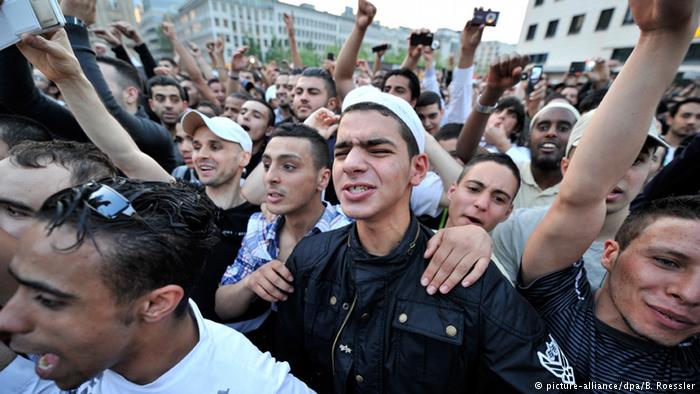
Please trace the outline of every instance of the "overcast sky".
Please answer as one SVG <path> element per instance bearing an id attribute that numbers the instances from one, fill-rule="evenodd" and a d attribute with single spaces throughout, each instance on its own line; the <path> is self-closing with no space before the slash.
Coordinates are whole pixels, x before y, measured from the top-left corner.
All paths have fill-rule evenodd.
<path id="1" fill-rule="evenodd" d="M 460 31 L 473 14 L 474 7 L 490 8 L 500 12 L 498 23 L 496 27 L 487 27 L 482 40 L 496 40 L 511 43 L 517 43 L 520 33 L 528 2 L 528 0 L 394 0 L 373 0 L 372 2 L 377 8 L 377 14 L 375 18 L 383 25 L 391 27 L 405 26 L 411 28 L 425 27 L 434 31 L 438 28 L 448 28 Z M 344 0 L 280 0 L 287 3 L 298 5 L 302 3 L 312 4 L 318 10 L 340 15 L 347 5 L 356 10 L 358 1 Z"/>

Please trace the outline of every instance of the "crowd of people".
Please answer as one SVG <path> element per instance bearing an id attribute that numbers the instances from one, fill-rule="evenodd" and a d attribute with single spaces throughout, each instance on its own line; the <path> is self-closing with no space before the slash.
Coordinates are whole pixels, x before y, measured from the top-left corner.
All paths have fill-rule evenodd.
<path id="1" fill-rule="evenodd" d="M 474 60 L 485 26 L 466 19 L 454 68 L 437 71 L 432 47 L 412 44 L 401 66 L 382 65 L 382 49 L 371 59 L 358 59 L 366 32 L 378 10 L 368 0 L 359 0 L 352 30 L 334 61 L 304 65 L 298 52 L 292 15 L 284 15 L 291 60 L 278 65 L 249 56 L 244 46 L 225 60 L 223 39 L 209 42 L 204 50 L 179 38 L 173 23 L 163 22 L 162 32 L 173 47 L 173 56 L 155 60 L 135 27 L 123 22 L 95 27 L 95 0 L 62 0 L 65 27 L 43 35 L 24 34 L 20 43 L 0 51 L 0 316 L 0 391 L 4 393 L 295 393 L 564 392 L 700 392 L 700 87 L 674 79 L 700 21 L 700 0 L 628 0 L 640 36 L 632 53 L 620 69 L 599 58 L 591 71 L 529 84 L 530 58 L 513 53 L 493 60 L 485 76 L 474 75 Z"/>

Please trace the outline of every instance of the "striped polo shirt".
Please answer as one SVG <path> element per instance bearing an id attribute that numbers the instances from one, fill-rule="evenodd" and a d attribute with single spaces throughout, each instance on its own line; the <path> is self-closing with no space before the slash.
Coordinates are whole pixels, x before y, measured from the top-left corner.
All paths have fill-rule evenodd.
<path id="1" fill-rule="evenodd" d="M 663 346 L 616 330 L 596 318 L 594 296 L 586 276 L 583 259 L 569 268 L 541 277 L 526 287 L 519 287 L 520 291 L 536 309 L 567 356 L 570 363 L 574 368 L 578 392 L 649 392 L 700 393 L 700 336 L 696 335 L 673 347 Z"/>

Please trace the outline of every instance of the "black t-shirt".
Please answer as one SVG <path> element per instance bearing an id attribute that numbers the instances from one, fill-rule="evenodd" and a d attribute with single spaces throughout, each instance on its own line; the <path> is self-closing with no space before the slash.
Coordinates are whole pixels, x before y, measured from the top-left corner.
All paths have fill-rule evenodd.
<path id="1" fill-rule="evenodd" d="M 260 162 L 268 141 L 266 136 L 265 140 L 257 153 L 251 156 L 250 160 L 248 164 L 245 168 L 245 173 L 243 178 L 247 177 L 255 168 Z"/>
<path id="2" fill-rule="evenodd" d="M 571 267 L 538 279 L 526 288 L 520 288 L 521 292 L 535 308 L 541 316 L 565 353 L 574 369 L 578 391 L 587 392 L 700 392 L 700 338 L 695 336 L 674 347 L 667 347 L 625 334 L 607 325 L 596 318 L 594 297 L 581 260 Z"/>
<path id="3" fill-rule="evenodd" d="M 219 322 L 223 321 L 215 314 L 215 294 L 222 277 L 227 267 L 235 260 L 243 238 L 246 232 L 248 220 L 252 214 L 260 211 L 259 206 L 247 202 L 227 210 L 221 210 L 217 222 L 222 234 L 222 240 L 212 248 L 210 255 L 207 257 L 201 277 L 195 288 L 191 297 L 197 304 L 204 318 Z"/>

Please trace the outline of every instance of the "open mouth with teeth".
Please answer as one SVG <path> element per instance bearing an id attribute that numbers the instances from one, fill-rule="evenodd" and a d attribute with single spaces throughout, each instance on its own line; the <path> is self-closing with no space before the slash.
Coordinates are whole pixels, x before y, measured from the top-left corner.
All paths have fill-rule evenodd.
<path id="1" fill-rule="evenodd" d="M 551 153 L 555 152 L 558 148 L 559 147 L 555 144 L 550 142 L 548 142 L 541 144 L 539 147 L 540 151 L 546 153 Z"/>
<path id="2" fill-rule="evenodd" d="M 197 170 L 200 175 L 200 176 L 204 176 L 209 175 L 214 172 L 215 167 L 211 165 L 207 164 L 200 164 L 197 166 Z"/>
<path id="3" fill-rule="evenodd" d="M 249 132 L 250 131 L 250 127 L 249 126 L 244 124 L 240 124 L 241 128 L 242 128 L 247 132 Z"/>

